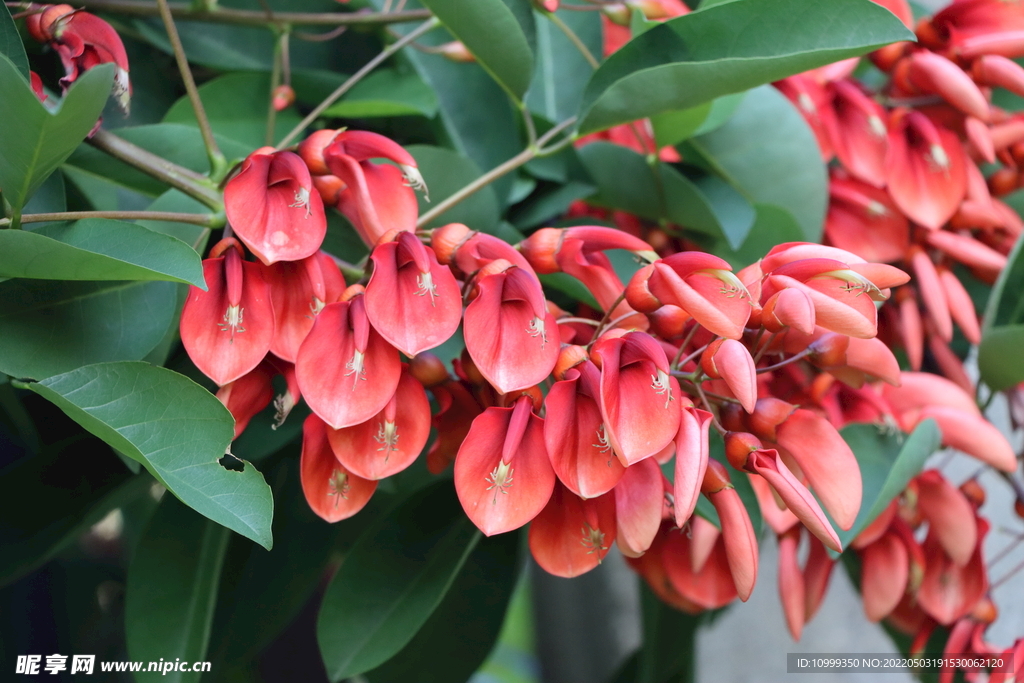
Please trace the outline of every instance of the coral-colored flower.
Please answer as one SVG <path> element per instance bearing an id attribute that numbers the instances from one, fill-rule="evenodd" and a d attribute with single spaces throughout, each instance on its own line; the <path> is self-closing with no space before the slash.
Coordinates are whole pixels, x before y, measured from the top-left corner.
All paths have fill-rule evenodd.
<path id="1" fill-rule="evenodd" d="M 551 497 L 556 479 L 545 449 L 542 419 L 532 413 L 532 399 L 521 395 L 511 408 L 490 407 L 476 418 L 460 449 L 455 461 L 454 480 L 459 499 L 468 517 L 487 536 L 514 530 L 528 523 L 542 511 Z"/>
<path id="2" fill-rule="evenodd" d="M 831 244 L 871 262 L 892 262 L 901 259 L 909 246 L 909 224 L 903 213 L 899 210 L 886 191 L 858 181 L 833 176 L 829 182 L 830 202 L 825 224 L 825 233 Z"/>
<path id="3" fill-rule="evenodd" d="M 357 292 L 352 299 L 327 305 L 317 317 L 313 327 L 300 347 L 296 363 L 296 374 L 303 395 L 312 410 L 336 430 L 365 422 L 383 410 L 394 394 L 399 383 L 401 368 L 398 352 L 372 328 L 366 314 L 364 296 Z"/>
<path id="4" fill-rule="evenodd" d="M 717 461 L 710 461 L 700 491 L 710 499 L 718 514 L 721 524 L 722 538 L 729 567 L 738 596 L 743 601 L 748 600 L 756 581 L 758 566 L 757 539 L 745 507 L 737 492 L 730 482 L 725 466 Z"/>
<path id="5" fill-rule="evenodd" d="M 394 346 L 410 357 L 441 344 L 456 332 L 462 317 L 462 298 L 460 289 L 449 268 L 439 264 L 433 251 L 428 248 L 411 232 L 399 231 L 392 240 L 379 242 L 371 253 L 374 269 L 365 293 L 367 313 L 375 329 Z"/>
<path id="6" fill-rule="evenodd" d="M 850 80 L 842 80 L 830 84 L 833 114 L 830 122 L 834 127 L 829 135 L 836 154 L 845 169 L 858 180 L 877 188 L 885 184 L 885 161 L 888 145 L 888 132 L 885 121 L 885 113 L 881 106 L 867 95 Z"/>
<path id="7" fill-rule="evenodd" d="M 29 34 L 38 42 L 50 44 L 59 55 L 65 70 L 65 76 L 61 78 L 61 84 L 65 90 L 86 70 L 103 63 L 114 63 L 115 71 L 112 94 L 121 109 L 127 114 L 130 108 L 131 88 L 127 55 L 119 35 L 107 22 L 94 15 L 66 4 L 56 5 L 32 5 L 31 9 L 35 11 L 27 17 L 26 22 Z"/>
<path id="8" fill-rule="evenodd" d="M 683 252 L 665 258 L 641 269 L 635 274 L 626 291 L 626 299 L 635 310 L 649 313 L 666 304 L 676 305 L 694 317 L 696 321 L 714 334 L 732 339 L 740 339 L 751 311 L 751 301 L 749 293 L 743 284 L 732 271 L 728 263 L 718 257 L 700 252 Z"/>
<path id="9" fill-rule="evenodd" d="M 673 508 L 676 525 L 681 528 L 694 511 L 709 462 L 709 430 L 713 417 L 711 413 L 694 407 L 683 405 L 679 427 L 675 442 L 675 458 L 673 488 Z"/>
<path id="10" fill-rule="evenodd" d="M 299 261 L 279 261 L 263 269 L 263 275 L 270 288 L 275 314 L 275 332 L 271 350 L 277 357 L 294 363 L 300 346 L 312 327 L 316 317 L 326 304 L 337 300 L 345 289 L 345 281 L 333 259 L 321 250 L 313 255 Z"/>
<path id="11" fill-rule="evenodd" d="M 463 383 L 459 381 L 450 381 L 431 389 L 440 410 L 432 417 L 432 423 L 437 433 L 437 438 L 433 441 L 426 458 L 427 469 L 433 474 L 438 474 L 446 469 L 455 459 L 463 441 L 470 430 L 473 420 L 484 410 Z"/>
<path id="12" fill-rule="evenodd" d="M 540 283 L 532 273 L 502 260 L 491 263 L 481 272 L 476 284 L 480 294 L 465 309 L 464 332 L 467 349 L 480 372 L 499 392 L 506 393 L 538 384 L 551 372 L 559 355 L 559 343 L 555 318 L 548 310 Z"/>
<path id="13" fill-rule="evenodd" d="M 296 153 L 263 147 L 250 154 L 242 164 L 239 173 L 229 180 L 224 191 L 226 215 L 237 235 L 256 256 L 267 265 L 280 261 L 294 261 L 312 256 L 320 247 L 326 233 L 326 216 L 320 195 L 313 186 L 309 170 Z"/>
<path id="14" fill-rule="evenodd" d="M 377 488 L 377 482 L 364 479 L 348 471 L 335 457 L 327 438 L 328 426 L 314 413 L 306 418 L 303 427 L 303 437 L 300 470 L 302 486 L 307 502 L 315 513 L 328 522 L 335 522 L 351 517 L 363 508 Z"/>
<path id="15" fill-rule="evenodd" d="M 748 412 L 753 412 L 757 398 L 757 381 L 754 361 L 746 347 L 738 341 L 729 339 L 718 339 L 711 343 L 701 356 L 701 366 L 707 376 L 713 379 L 722 379 L 734 397 L 739 400 L 742 407 Z"/>
<path id="16" fill-rule="evenodd" d="M 664 494 L 667 483 L 657 463 L 652 457 L 627 467 L 623 475 L 614 490 L 616 508 L 617 530 L 616 540 L 620 551 L 628 557 L 635 557 L 643 554 L 650 548 L 661 526 L 664 510 Z"/>
<path id="17" fill-rule="evenodd" d="M 426 444 L 430 430 L 430 405 L 422 385 L 405 369 L 402 373 L 395 393 L 379 413 L 365 422 L 338 430 L 328 429 L 328 438 L 336 457 L 348 471 L 369 480 L 379 480 L 404 470 L 416 459 Z"/>
<path id="18" fill-rule="evenodd" d="M 613 452 L 605 431 L 600 410 L 600 372 L 590 359 L 584 361 L 565 371 L 562 379 L 553 385 L 546 398 L 545 441 L 553 468 L 560 481 L 572 492 L 586 499 L 593 498 L 611 490 L 623 476 L 625 468 Z"/>
<path id="19" fill-rule="evenodd" d="M 204 291 L 192 285 L 182 312 L 180 327 L 182 341 L 189 356 L 201 371 L 221 387 L 236 380 L 257 366 L 271 348 L 275 327 L 270 290 L 263 278 L 259 264 L 243 261 L 241 247 L 232 238 L 221 242 L 211 250 L 211 257 L 203 261 L 203 271 L 208 290 Z"/>
<path id="20" fill-rule="evenodd" d="M 616 533 L 615 506 L 614 496 L 609 494 L 583 500 L 560 483 L 556 483 L 549 502 L 533 520 L 529 530 L 529 546 L 534 560 L 548 573 L 565 578 L 571 578 L 587 572 L 599 565 L 614 543 Z"/>
<path id="21" fill-rule="evenodd" d="M 658 453 L 673 441 L 679 428 L 680 407 L 672 401 L 681 394 L 677 380 L 669 374 L 669 364 L 664 350 L 652 337 L 642 332 L 630 332 L 619 336 L 604 336 L 593 348 L 593 358 L 601 365 L 600 402 L 606 438 L 623 465 L 628 466 Z"/>

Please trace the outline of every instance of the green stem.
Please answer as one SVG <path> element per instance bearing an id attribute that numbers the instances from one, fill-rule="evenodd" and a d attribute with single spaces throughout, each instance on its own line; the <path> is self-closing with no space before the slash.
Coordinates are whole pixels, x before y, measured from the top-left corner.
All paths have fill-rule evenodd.
<path id="1" fill-rule="evenodd" d="M 536 144 L 528 147 L 515 156 L 481 176 L 434 206 L 418 219 L 416 227 L 422 228 L 451 208 L 499 178 L 525 164 L 538 155 L 550 153 L 549 149 L 543 148 L 544 144 L 575 123 L 577 117 L 572 117 L 555 126 L 537 139 Z M 563 140 L 558 143 L 553 148 L 567 142 Z"/>
<path id="2" fill-rule="evenodd" d="M 216 212 L 224 210 L 221 194 L 216 191 L 207 178 L 189 169 L 177 165 L 103 129 L 99 129 L 86 142 L 94 147 L 201 202 Z"/>
<path id="3" fill-rule="evenodd" d="M 301 133 L 332 104 L 375 68 L 392 55 L 419 37 L 440 25 L 440 21 L 432 17 L 386 48 L 341 85 L 312 111 L 277 145 L 277 149 L 282 149 Z"/>
<path id="4" fill-rule="evenodd" d="M 218 146 L 215 139 L 201 99 L 198 92 L 188 61 L 170 10 L 167 0 L 157 0 L 161 17 L 173 49 L 174 55 L 200 130 L 209 160 L 211 170 L 210 177 L 215 181 L 219 181 L 227 171 L 227 161 Z"/>
<path id="5" fill-rule="evenodd" d="M 332 12 L 316 13 L 294 12 L 274 12 L 270 17 L 265 11 L 245 10 L 224 7 L 206 8 L 197 8 L 187 3 L 167 3 L 171 15 L 177 19 L 259 27 L 291 25 L 326 26 L 350 25 L 357 26 L 371 26 L 427 20 L 431 15 L 429 10 L 422 9 L 397 12 Z M 160 16 L 160 9 L 151 2 L 136 0 L 84 0 L 76 5 L 88 10 L 140 17 Z M 29 3 L 18 3 L 22 7 L 28 7 Z"/>
<path id="6" fill-rule="evenodd" d="M 546 17 L 557 26 L 576 48 L 592 68 L 596 70 L 601 65 L 598 61 L 579 37 L 563 20 L 554 13 L 545 13 Z"/>
<path id="7" fill-rule="evenodd" d="M 101 218 L 119 220 L 147 220 L 186 223 L 212 228 L 216 228 L 223 224 L 224 218 L 215 214 L 201 214 L 151 211 L 74 211 L 70 212 L 61 212 L 30 214 L 22 214 L 21 219 L 22 224 L 62 221 L 71 221 L 90 218 Z M 0 227 L 5 227 L 12 219 L 0 219 Z"/>

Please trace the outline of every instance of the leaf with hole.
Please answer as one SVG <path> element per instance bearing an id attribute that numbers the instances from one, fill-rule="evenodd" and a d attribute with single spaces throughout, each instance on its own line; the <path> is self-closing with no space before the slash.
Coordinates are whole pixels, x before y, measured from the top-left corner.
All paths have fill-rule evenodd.
<path id="1" fill-rule="evenodd" d="M 243 461 L 243 472 L 230 471 L 219 463 L 232 440 L 234 423 L 230 414 L 215 396 L 191 380 L 173 371 L 139 362 L 116 362 L 90 365 L 31 384 L 29 388 L 53 403 L 84 428 L 123 454 L 141 463 L 184 503 L 201 514 L 270 549 L 272 545 L 271 526 L 273 499 L 269 488 L 255 467 Z"/>

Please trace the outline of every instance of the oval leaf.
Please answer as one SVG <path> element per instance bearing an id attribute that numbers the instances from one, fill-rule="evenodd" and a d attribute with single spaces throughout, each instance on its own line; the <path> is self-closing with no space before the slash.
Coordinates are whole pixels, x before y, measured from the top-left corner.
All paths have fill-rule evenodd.
<path id="1" fill-rule="evenodd" d="M 482 173 L 473 161 L 451 150 L 425 145 L 411 145 L 407 149 L 414 157 L 429 189 L 430 203 L 423 193 L 417 193 L 421 214 L 430 209 L 432 203 L 438 203 L 478 178 Z M 454 222 L 464 223 L 473 229 L 493 234 L 497 229 L 500 218 L 497 198 L 492 187 L 484 187 L 437 218 L 426 227 L 438 227 Z"/>
<path id="2" fill-rule="evenodd" d="M 83 365 L 108 361 L 140 360 L 156 347 L 174 321 L 180 306 L 176 291 L 184 285 L 168 282 L 70 282 L 13 279 L 0 284 L 0 372 L 16 377 L 38 379 L 70 371 Z"/>
<path id="3" fill-rule="evenodd" d="M 244 468 L 242 472 L 228 470 L 220 464 L 233 436 L 233 421 L 229 413 L 215 396 L 188 378 L 166 369 L 139 362 L 116 362 L 91 365 L 29 385 L 30 389 L 53 403 L 84 428 L 123 454 L 140 462 L 184 503 L 201 514 L 259 543 L 268 549 L 272 546 L 271 521 L 273 510 L 272 494 L 263 477 L 251 464 L 242 461 Z"/>
<path id="4" fill-rule="evenodd" d="M 178 658 L 192 663 L 205 660 L 224 558 L 229 538 L 228 530 L 196 514 L 169 495 L 165 495 L 143 532 L 129 567 L 125 598 L 125 632 L 129 657 L 135 660 L 172 663 Z M 143 671 L 133 674 L 138 683 L 163 682 L 198 683 L 203 672 L 161 671 Z"/>
<path id="5" fill-rule="evenodd" d="M 689 140 L 687 145 L 708 169 L 729 183 L 752 203 L 775 205 L 787 211 L 795 218 L 808 241 L 819 241 L 828 200 L 828 177 L 814 135 L 795 107 L 780 93 L 770 86 L 763 86 L 747 93 L 734 115 L 722 126 L 711 132 Z M 765 135 L 765 121 L 771 121 L 772 135 Z"/>
<path id="6" fill-rule="evenodd" d="M 80 76 L 67 92 L 58 110 L 52 115 L 37 98 L 14 64 L 4 55 L 0 54 L 0 121 L 4 122 L 0 129 L 0 185 L 6 199 L 17 213 L 24 203 L 54 169 L 63 162 L 91 131 L 104 107 L 111 89 L 114 68 L 112 64 L 104 64 L 90 69 Z"/>
<path id="7" fill-rule="evenodd" d="M 532 112 L 552 122 L 558 122 L 569 118 L 577 112 L 585 86 L 594 70 L 577 48 L 555 24 L 536 13 L 536 54 L 537 64 L 533 79 L 526 97 L 526 103 Z M 562 7 L 556 14 L 579 38 L 593 56 L 600 58 L 602 51 L 602 29 L 601 18 L 597 12 L 572 11 Z"/>
<path id="8" fill-rule="evenodd" d="M 517 100 L 521 100 L 529 86 L 533 70 L 533 56 L 528 33 L 533 34 L 533 19 L 529 1 L 523 0 L 420 0 L 474 56 L 479 64 L 511 95 Z"/>
<path id="9" fill-rule="evenodd" d="M 1007 389 L 1024 381 L 1024 356 L 1019 352 L 1024 343 L 1024 297 L 1020 296 L 1024 289 L 1024 238 L 1020 238 L 1010 256 L 1007 267 L 1003 269 L 990 295 L 986 309 L 981 343 L 979 347 L 978 361 L 981 377 L 993 391 Z"/>
<path id="10" fill-rule="evenodd" d="M 934 420 L 928 419 L 920 423 L 909 436 L 901 433 L 890 433 L 868 424 L 853 424 L 842 429 L 841 434 L 854 453 L 860 467 L 865 495 L 862 505 L 854 524 L 848 532 L 833 524 L 844 548 L 886 508 L 892 500 L 904 490 L 911 479 L 921 472 L 928 457 L 938 449 L 941 441 L 941 433 Z"/>
<path id="11" fill-rule="evenodd" d="M 418 633 L 400 652 L 378 668 L 365 674 L 370 683 L 450 683 L 454 681 L 468 681 L 490 654 L 499 636 L 520 565 L 517 555 L 520 539 L 516 532 L 481 539 L 466 561 L 447 594 Z"/>
<path id="12" fill-rule="evenodd" d="M 459 506 L 450 481 L 442 481 L 414 494 L 396 509 L 369 528 L 351 550 L 326 591 L 317 623 L 317 637 L 329 679 L 336 681 L 373 669 L 386 661 L 406 646 L 436 609 L 480 537 Z"/>
<path id="13" fill-rule="evenodd" d="M 44 225 L 33 230 L 0 230 L 0 275 L 10 277 L 63 280 L 164 280 L 188 283 L 206 289 L 200 258 L 196 251 L 180 240 L 155 232 L 136 224 L 105 219 L 86 219 L 71 223 L 57 223 Z"/>
<path id="14" fill-rule="evenodd" d="M 29 64 L 22 40 L 8 8 L 5 3 L 0 9 L 0 53 L 8 58 L 25 80 L 29 80 Z"/>
<path id="15" fill-rule="evenodd" d="M 914 35 L 886 9 L 868 0 L 776 0 L 769 2 L 739 0 L 673 19 L 638 36 L 605 61 L 588 83 L 580 110 L 579 133 L 588 133 L 664 112 L 686 109 L 729 93 L 738 92 L 836 61 L 866 53 L 891 42 L 914 39 Z"/>

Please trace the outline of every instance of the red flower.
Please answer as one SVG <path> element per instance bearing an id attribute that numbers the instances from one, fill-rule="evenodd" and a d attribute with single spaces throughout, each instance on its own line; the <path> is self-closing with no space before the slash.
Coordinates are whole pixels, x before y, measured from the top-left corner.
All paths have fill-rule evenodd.
<path id="1" fill-rule="evenodd" d="M 377 482 L 364 479 L 350 472 L 336 459 L 328 441 L 326 424 L 315 414 L 310 414 L 304 422 L 300 470 L 302 486 L 307 502 L 315 513 L 328 522 L 334 522 L 351 517 L 363 508 L 377 488 Z"/>

